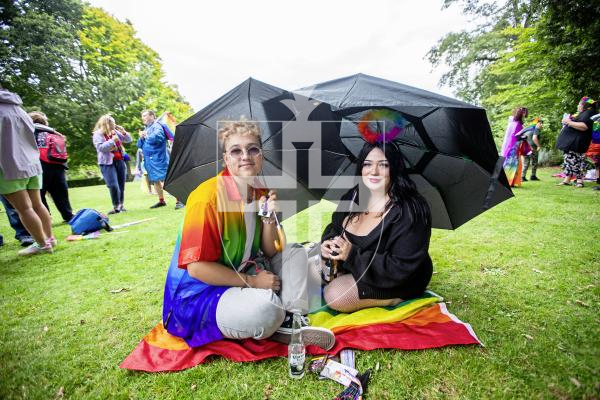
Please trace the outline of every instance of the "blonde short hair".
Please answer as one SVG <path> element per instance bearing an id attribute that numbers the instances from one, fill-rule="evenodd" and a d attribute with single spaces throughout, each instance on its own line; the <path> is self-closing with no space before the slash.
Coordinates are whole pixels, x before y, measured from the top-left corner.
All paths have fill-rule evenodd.
<path id="1" fill-rule="evenodd" d="M 42 124 L 47 126 L 48 124 L 48 119 L 46 115 L 42 112 L 38 111 L 34 111 L 27 114 L 30 116 L 34 123 Z"/>
<path id="2" fill-rule="evenodd" d="M 105 114 L 100 117 L 96 123 L 94 128 L 94 132 L 99 131 L 104 134 L 110 136 L 114 127 L 116 124 L 114 118 L 109 114 Z"/>
<path id="3" fill-rule="evenodd" d="M 260 146 L 262 147 L 261 132 L 260 125 L 256 122 L 242 118 L 237 121 L 218 121 L 218 135 L 219 145 L 223 152 L 225 149 L 225 143 L 231 136 L 236 134 L 252 136 L 256 138 Z"/>

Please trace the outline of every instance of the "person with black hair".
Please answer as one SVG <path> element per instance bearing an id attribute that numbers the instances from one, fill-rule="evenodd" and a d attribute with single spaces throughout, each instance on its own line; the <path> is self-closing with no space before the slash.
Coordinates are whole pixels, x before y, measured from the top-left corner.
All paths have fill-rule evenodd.
<path id="1" fill-rule="evenodd" d="M 415 184 L 408 176 L 401 151 L 395 143 L 366 143 L 358 156 L 356 175 L 358 179 L 358 185 L 342 196 L 342 200 L 351 201 L 352 209 L 348 209 L 342 201 L 322 235 L 321 249 L 322 265 L 328 260 L 338 263 L 340 275 L 333 279 L 324 289 L 324 297 L 329 307 L 342 312 L 350 312 L 369 307 L 397 305 L 401 301 L 421 296 L 431 279 L 433 267 L 428 251 L 431 233 L 431 215 L 428 203 L 418 192 Z M 356 204 L 356 199 L 366 199 L 366 204 Z"/>

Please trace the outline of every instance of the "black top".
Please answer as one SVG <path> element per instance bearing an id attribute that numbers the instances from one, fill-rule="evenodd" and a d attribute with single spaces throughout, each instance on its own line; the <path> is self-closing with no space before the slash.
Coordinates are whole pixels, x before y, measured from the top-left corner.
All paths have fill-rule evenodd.
<path id="1" fill-rule="evenodd" d="M 347 259 L 341 267 L 352 274 L 357 283 L 359 298 L 387 299 L 392 298 L 410 299 L 422 295 L 432 276 L 432 263 L 428 250 L 432 227 L 420 222 L 412 223 L 413 217 L 406 205 L 394 205 L 384 217 L 381 223 L 365 236 L 358 236 L 346 231 L 346 236 L 352 244 L 352 249 Z M 340 211 L 339 206 L 332 216 L 332 222 L 326 227 L 322 237 L 322 241 L 341 235 L 344 218 L 348 215 L 348 211 Z M 347 193 L 341 200 L 351 200 L 351 193 Z"/>
<path id="2" fill-rule="evenodd" d="M 587 110 L 580 113 L 577 117 L 572 119 L 574 122 L 583 122 L 587 125 L 587 129 L 585 131 L 581 131 L 569 126 L 564 126 L 559 135 L 556 142 L 556 146 L 557 148 L 566 152 L 571 151 L 578 153 L 585 153 L 587 150 L 591 142 L 593 123 L 591 118 L 595 113 L 591 110 Z"/>

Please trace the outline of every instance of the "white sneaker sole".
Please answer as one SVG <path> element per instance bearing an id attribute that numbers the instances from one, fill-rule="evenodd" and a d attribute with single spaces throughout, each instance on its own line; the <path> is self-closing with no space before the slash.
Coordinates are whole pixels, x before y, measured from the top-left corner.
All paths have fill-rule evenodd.
<path id="1" fill-rule="evenodd" d="M 335 336 L 331 330 L 325 328 L 308 326 L 301 328 L 303 340 L 305 345 L 315 345 L 325 350 L 330 350 L 335 344 Z"/>
<path id="2" fill-rule="evenodd" d="M 335 336 L 331 330 L 325 328 L 317 327 L 307 326 L 301 328 L 303 341 L 305 346 L 311 345 L 315 345 L 327 351 L 331 349 L 335 344 Z M 271 336 L 271 339 L 288 345 L 291 338 L 291 333 L 284 332 L 280 329 L 275 334 Z"/>
<path id="3" fill-rule="evenodd" d="M 39 251 L 25 252 L 22 250 L 18 252 L 19 257 L 20 256 L 24 256 L 24 257 L 37 255 L 42 254 L 51 254 L 53 253 L 53 249 L 50 247 L 51 248 L 40 249 Z"/>

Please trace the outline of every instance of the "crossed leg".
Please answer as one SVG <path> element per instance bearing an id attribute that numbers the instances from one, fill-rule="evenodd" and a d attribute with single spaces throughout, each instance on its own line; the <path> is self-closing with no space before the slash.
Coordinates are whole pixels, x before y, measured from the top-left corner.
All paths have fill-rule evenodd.
<path id="1" fill-rule="evenodd" d="M 390 299 L 360 299 L 356 282 L 351 274 L 344 274 L 331 281 L 324 289 L 324 298 L 329 307 L 338 311 L 347 313 L 370 307 L 376 307 L 393 306 L 403 301 L 400 298 Z"/>

